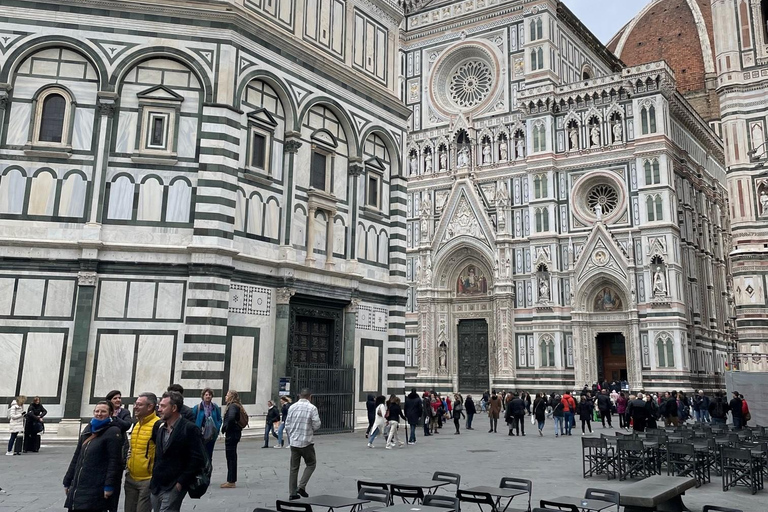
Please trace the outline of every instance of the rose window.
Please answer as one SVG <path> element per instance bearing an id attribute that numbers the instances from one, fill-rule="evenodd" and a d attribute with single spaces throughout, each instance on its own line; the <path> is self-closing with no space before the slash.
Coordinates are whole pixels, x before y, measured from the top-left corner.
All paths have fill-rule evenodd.
<path id="1" fill-rule="evenodd" d="M 477 105 L 487 98 L 491 90 L 493 84 L 491 68 L 484 62 L 480 61 L 470 61 L 458 67 L 451 78 L 449 89 L 451 100 L 458 106 L 462 108 L 469 108 Z"/>
<path id="2" fill-rule="evenodd" d="M 615 188 L 607 184 L 600 184 L 591 188 L 587 195 L 587 203 L 590 211 L 594 213 L 596 205 L 600 205 L 603 214 L 608 215 L 616 209 L 619 201 L 619 195 Z"/>

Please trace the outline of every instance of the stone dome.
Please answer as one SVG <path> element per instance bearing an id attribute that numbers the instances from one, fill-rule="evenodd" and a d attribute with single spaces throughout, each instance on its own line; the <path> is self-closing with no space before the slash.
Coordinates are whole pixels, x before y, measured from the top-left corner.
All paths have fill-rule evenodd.
<path id="1" fill-rule="evenodd" d="M 719 103 L 716 91 L 716 73 L 714 59 L 713 23 L 710 0 L 650 0 L 647 6 L 615 35 L 606 46 L 629 67 L 664 59 L 675 73 L 678 89 L 707 122 L 720 120 Z"/>

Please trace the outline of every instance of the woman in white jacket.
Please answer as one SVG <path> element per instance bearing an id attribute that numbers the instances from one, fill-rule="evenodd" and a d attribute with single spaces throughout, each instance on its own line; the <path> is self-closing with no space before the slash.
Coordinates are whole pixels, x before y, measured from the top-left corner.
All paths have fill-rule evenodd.
<path id="1" fill-rule="evenodd" d="M 8 449 L 6 455 L 10 456 L 20 454 L 20 452 L 14 452 L 14 446 L 17 436 L 24 431 L 24 423 L 23 419 L 25 414 L 23 406 L 26 398 L 25 396 L 19 396 L 17 399 L 12 401 L 8 411 L 10 437 L 8 445 Z"/>
<path id="2" fill-rule="evenodd" d="M 383 434 L 387 421 L 386 416 L 387 408 L 385 404 L 386 398 L 383 396 L 378 396 L 375 401 L 375 418 L 373 426 L 370 433 L 367 446 L 370 448 L 374 448 L 373 442 L 378 434 Z"/>

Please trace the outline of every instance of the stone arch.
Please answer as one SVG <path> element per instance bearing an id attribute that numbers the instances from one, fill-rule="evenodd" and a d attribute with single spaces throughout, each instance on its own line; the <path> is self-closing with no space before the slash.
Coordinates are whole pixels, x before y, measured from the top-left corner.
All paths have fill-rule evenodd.
<path id="1" fill-rule="evenodd" d="M 239 81 L 235 98 L 234 105 L 236 109 L 240 108 L 244 91 L 247 86 L 251 81 L 256 80 L 262 81 L 268 84 L 277 94 L 282 103 L 286 118 L 285 122 L 286 126 L 286 130 L 296 130 L 297 122 L 297 106 L 283 81 L 276 75 L 266 70 L 254 70 L 245 74 Z"/>
<path id="2" fill-rule="evenodd" d="M 436 288 L 449 286 L 449 280 L 442 284 L 442 277 L 444 273 L 447 279 L 451 273 L 460 271 L 462 269 L 456 269 L 457 261 L 468 258 L 472 254 L 489 277 L 488 287 L 492 286 L 490 279 L 493 275 L 494 262 L 495 258 L 494 253 L 491 248 L 476 239 L 469 236 L 462 235 L 453 239 L 447 243 L 436 252 L 433 257 L 433 274 L 435 282 L 433 283 Z"/>
<path id="3" fill-rule="evenodd" d="M 164 47 L 149 47 L 140 49 L 131 53 L 118 64 L 110 78 L 109 85 L 110 90 L 115 90 L 123 81 L 127 73 L 136 66 L 147 60 L 158 58 L 163 58 L 176 61 L 189 68 L 198 80 L 203 89 L 204 95 L 204 102 L 208 103 L 212 101 L 213 93 L 213 88 L 210 77 L 204 68 L 198 61 L 188 54 L 178 49 L 162 46 Z"/>
<path id="4" fill-rule="evenodd" d="M 302 122 L 312 107 L 319 104 L 327 108 L 333 112 L 341 124 L 347 138 L 348 152 L 348 156 L 360 155 L 361 151 L 360 137 L 355 129 L 350 116 L 345 108 L 335 100 L 329 97 L 323 96 L 318 96 L 307 101 L 301 109 L 296 119 L 295 131 L 300 131 Z"/>
<path id="5" fill-rule="evenodd" d="M 632 292 L 625 281 L 618 276 L 607 271 L 603 271 L 593 276 L 587 281 L 579 287 L 574 299 L 574 308 L 582 312 L 595 313 L 605 313 L 608 311 L 595 311 L 595 300 L 599 292 L 604 288 L 611 288 L 619 293 L 619 298 L 621 301 L 621 306 L 615 310 L 625 312 L 632 308 Z"/>
<path id="6" fill-rule="evenodd" d="M 88 60 L 97 72 L 99 79 L 99 89 L 102 90 L 106 87 L 108 73 L 100 55 L 89 45 L 80 40 L 65 36 L 44 36 L 26 42 L 19 46 L 8 57 L 6 64 L 0 72 L 0 82 L 11 83 L 14 79 L 14 75 L 20 65 L 24 62 L 26 58 L 35 53 L 49 48 L 62 47 L 78 53 Z"/>
<path id="7" fill-rule="evenodd" d="M 359 139 L 363 142 L 360 146 L 360 151 L 359 156 L 363 157 L 363 145 L 369 136 L 374 134 L 381 138 L 385 145 L 390 157 L 390 177 L 401 176 L 401 154 L 397 144 L 391 134 L 383 128 L 378 126 L 371 126 L 366 129 Z"/>

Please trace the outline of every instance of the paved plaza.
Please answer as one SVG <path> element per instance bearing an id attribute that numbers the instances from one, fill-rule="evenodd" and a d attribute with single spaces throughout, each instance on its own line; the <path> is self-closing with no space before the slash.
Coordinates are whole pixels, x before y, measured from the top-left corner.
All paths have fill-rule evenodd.
<path id="1" fill-rule="evenodd" d="M 502 476 L 522 477 L 533 480 L 533 505 L 540 500 L 564 495 L 581 496 L 588 486 L 617 489 L 626 484 L 600 477 L 588 479 L 581 478 L 581 435 L 555 439 L 552 434 L 552 423 L 548 421 L 546 437 L 538 437 L 534 429 L 524 438 L 507 436 L 501 424 L 497 435 L 487 433 L 486 421 L 476 421 L 476 430 L 452 435 L 452 424 L 435 437 L 423 438 L 420 428 L 416 445 L 386 451 L 378 438 L 376 449 L 367 449 L 363 433 L 320 436 L 316 438 L 318 466 L 307 489 L 310 494 L 356 495 L 356 479 L 373 480 L 399 478 L 411 475 L 430 475 L 437 470 L 460 473 L 463 487 L 482 485 L 497 485 Z M 273 508 L 275 499 L 287 499 L 289 449 L 261 449 L 262 439 L 249 438 L 239 444 L 239 477 L 236 489 L 219 489 L 225 478 L 226 466 L 222 439 L 213 455 L 214 471 L 211 489 L 201 500 L 187 499 L 182 510 L 211 512 L 250 511 L 257 506 Z M 0 495 L 0 512 L 62 510 L 65 496 L 61 482 L 75 445 L 50 445 L 38 454 L 0 458 L 0 486 L 8 492 Z M 730 506 L 751 512 L 766 510 L 767 490 L 752 496 L 747 489 L 740 488 L 723 493 L 720 478 L 713 475 L 712 483 L 689 491 L 683 499 L 691 510 L 699 512 L 706 503 Z M 593 435 L 609 431 L 597 426 Z"/>

